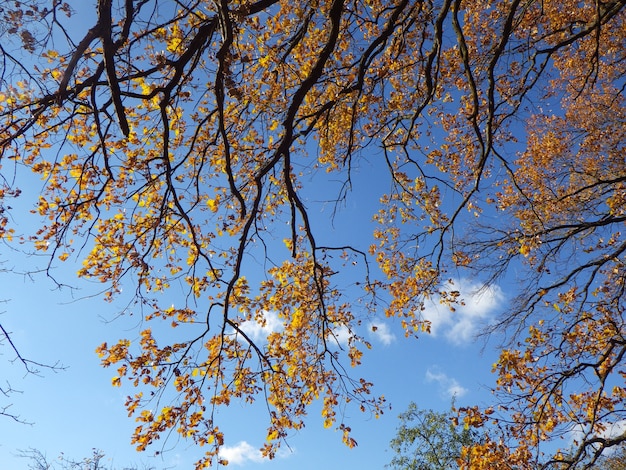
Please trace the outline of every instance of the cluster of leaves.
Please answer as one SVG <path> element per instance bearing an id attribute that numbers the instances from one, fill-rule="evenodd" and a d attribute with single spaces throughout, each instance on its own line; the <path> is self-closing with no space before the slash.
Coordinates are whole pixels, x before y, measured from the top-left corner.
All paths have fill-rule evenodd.
<path id="1" fill-rule="evenodd" d="M 125 281 L 136 286 L 135 304 L 149 323 L 136 343 L 126 339 L 97 349 L 105 366 L 117 366 L 116 386 L 127 380 L 142 390 L 127 400 L 128 411 L 140 421 L 133 439 L 140 450 L 171 430 L 210 448 L 198 467 L 211 464 L 223 441 L 214 410 L 234 399 L 250 401 L 262 396 L 269 405 L 268 443 L 262 451 L 270 458 L 289 431 L 301 428 L 309 405 L 319 397 L 325 426 L 339 425 L 347 445 L 356 444 L 338 411 L 351 401 L 379 415 L 385 399 L 371 395 L 371 383 L 346 373 L 341 364 L 358 365 L 367 342 L 358 334 L 361 320 L 380 311 L 400 319 L 409 337 L 430 328 L 420 315 L 425 299 L 437 295 L 453 306 L 460 296 L 446 281 L 450 270 L 476 269 L 491 283 L 513 267 L 526 270 L 518 300 L 494 328 L 512 337 L 495 367 L 501 414 L 468 408 L 465 423 L 477 427 L 494 418 L 506 424 L 510 442 L 482 442 L 467 450 L 487 469 L 537 461 L 541 443 L 576 429 L 584 429 L 576 453 L 555 453 L 548 462 L 573 466 L 625 440 L 626 436 L 602 438 L 605 428 L 626 418 L 623 388 L 625 252 L 626 165 L 624 161 L 625 1 L 432 1 L 334 0 L 182 1 L 175 2 L 98 0 L 93 26 L 77 38 L 64 24 L 61 13 L 71 13 L 71 7 L 54 0 L 45 8 L 35 0 L 8 4 L 0 11 L 20 40 L 3 31 L 0 85 L 0 149 L 3 198 L 20 194 L 12 174 L 25 166 L 41 176 L 43 185 L 36 210 L 44 220 L 37 233 L 17 238 L 50 255 L 51 264 L 81 256 L 80 276 L 105 282 L 108 299 L 116 297 Z M 374 147 L 388 172 L 390 191 L 380 199 L 371 246 L 319 243 L 325 223 L 312 216 L 304 196 L 308 174 L 327 173 L 345 183 L 336 200 L 347 198 L 358 162 Z M 265 323 L 267 312 L 277 312 L 283 327 L 259 342 L 246 333 L 246 322 Z M 157 335 L 158 322 L 180 328 L 181 341 Z M 15 228 L 1 218 L 0 232 L 7 242 L 15 237 Z M 175 397 L 170 404 L 155 406 L 170 391 Z M 165 304 L 183 286 L 178 305 Z M 337 331 L 347 331 L 347 344 L 339 342 Z"/>

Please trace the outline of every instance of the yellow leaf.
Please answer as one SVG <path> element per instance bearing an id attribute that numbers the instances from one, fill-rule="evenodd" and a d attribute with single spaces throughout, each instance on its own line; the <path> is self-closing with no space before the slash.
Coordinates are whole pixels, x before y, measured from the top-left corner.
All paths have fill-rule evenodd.
<path id="1" fill-rule="evenodd" d="M 210 208 L 212 212 L 216 212 L 218 208 L 218 199 L 208 199 L 206 203 L 209 208 Z"/>

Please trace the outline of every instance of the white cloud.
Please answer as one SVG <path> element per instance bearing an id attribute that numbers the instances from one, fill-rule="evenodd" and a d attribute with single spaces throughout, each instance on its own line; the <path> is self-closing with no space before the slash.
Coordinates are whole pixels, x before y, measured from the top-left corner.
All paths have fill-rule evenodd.
<path id="1" fill-rule="evenodd" d="M 369 328 L 372 336 L 385 345 L 389 345 L 395 341 L 396 337 L 390 330 L 388 324 L 378 320 L 369 324 Z"/>
<path id="2" fill-rule="evenodd" d="M 612 423 L 605 423 L 605 430 L 595 435 L 604 439 L 609 439 L 618 437 L 624 435 L 626 432 L 626 420 L 619 420 Z M 582 439 L 594 437 L 586 435 L 587 431 L 581 424 L 577 424 L 569 431 L 570 445 L 576 446 L 580 443 Z M 611 448 L 607 448 L 603 451 L 603 455 L 610 455 L 616 451 L 616 446 Z"/>
<path id="3" fill-rule="evenodd" d="M 239 443 L 233 446 L 221 446 L 219 453 L 219 457 L 228 461 L 230 465 L 244 465 L 251 462 L 254 463 L 265 463 L 269 459 L 264 458 L 260 450 L 254 447 L 245 441 L 240 441 Z M 294 449 L 287 450 L 280 448 L 274 457 L 279 458 L 285 458 L 294 452 Z"/>
<path id="4" fill-rule="evenodd" d="M 501 289 L 497 286 L 484 287 L 480 284 L 464 279 L 445 286 L 449 289 L 460 291 L 460 299 L 464 300 L 464 305 L 455 305 L 454 313 L 446 306 L 434 300 L 426 303 L 425 309 L 422 313 L 423 318 L 431 322 L 431 333 L 434 337 L 441 333 L 450 341 L 457 344 L 462 344 L 471 341 L 480 327 L 489 322 L 494 312 L 505 299 Z"/>
<path id="5" fill-rule="evenodd" d="M 461 386 L 457 380 L 448 376 L 444 373 L 435 368 L 429 368 L 426 373 L 426 381 L 430 383 L 436 383 L 444 395 L 451 398 L 453 397 L 460 398 L 468 392 L 468 389 Z"/>
<path id="6" fill-rule="evenodd" d="M 626 432 L 626 420 L 620 420 L 613 423 L 608 424 L 605 430 L 601 434 L 600 432 L 600 437 L 607 439 L 612 439 L 624 435 Z"/>
<path id="7" fill-rule="evenodd" d="M 332 329 L 332 333 L 327 336 L 327 340 L 329 339 L 335 342 L 340 346 L 347 346 L 349 340 L 351 336 L 350 332 L 347 326 L 341 325 Z"/>
<path id="8" fill-rule="evenodd" d="M 242 322 L 239 326 L 240 329 L 255 342 L 264 342 L 272 332 L 281 331 L 283 327 L 283 323 L 275 311 L 263 311 L 262 316 L 264 320 L 264 324 L 254 319 Z"/>
<path id="9" fill-rule="evenodd" d="M 248 462 L 254 462 L 259 463 L 263 462 L 263 457 L 259 449 L 255 448 L 245 441 L 241 441 L 235 446 L 222 446 L 219 452 L 219 457 L 227 460 L 232 465 L 242 465 Z"/>

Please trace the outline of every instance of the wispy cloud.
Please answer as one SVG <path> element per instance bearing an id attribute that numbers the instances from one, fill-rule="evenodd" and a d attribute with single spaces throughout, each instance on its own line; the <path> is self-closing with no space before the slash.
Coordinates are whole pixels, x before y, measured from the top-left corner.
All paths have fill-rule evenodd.
<path id="1" fill-rule="evenodd" d="M 426 372 L 426 381 L 429 383 L 436 383 L 438 386 L 442 394 L 450 398 L 454 397 L 459 398 L 466 394 L 468 390 L 460 385 L 460 383 L 455 379 L 447 375 L 436 368 L 429 368 Z"/>
<path id="2" fill-rule="evenodd" d="M 396 336 L 391 332 L 388 324 L 380 320 L 376 320 L 369 323 L 369 328 L 372 336 L 379 341 L 385 345 L 389 345 L 396 340 Z"/>
<path id="3" fill-rule="evenodd" d="M 272 311 L 264 311 L 262 314 L 262 321 L 258 321 L 254 319 L 245 321 L 239 324 L 239 328 L 252 340 L 256 342 L 264 342 L 272 332 L 279 332 L 283 330 L 283 323 L 276 312 Z M 396 335 L 392 333 L 388 324 L 378 318 L 368 324 L 368 328 L 371 336 L 378 341 L 385 345 L 389 345 L 396 340 Z M 352 334 L 347 326 L 343 325 L 339 325 L 332 328 L 332 333 L 328 334 L 327 338 L 335 342 L 340 346 L 346 346 Z"/>
<path id="4" fill-rule="evenodd" d="M 254 341 L 257 342 L 262 342 L 266 340 L 269 334 L 273 332 L 280 331 L 282 330 L 283 326 L 282 322 L 275 311 L 262 311 L 262 317 L 265 322 L 260 322 L 253 319 L 243 322 L 239 325 L 240 329 Z"/>
<path id="5" fill-rule="evenodd" d="M 172 468 L 176 468 L 180 467 L 183 463 L 183 461 L 182 457 L 180 453 L 175 453 L 169 460 L 168 465 L 172 467 Z"/>
<path id="6" fill-rule="evenodd" d="M 224 446 L 220 448 L 219 457 L 228 461 L 229 465 L 244 465 L 248 463 L 265 463 L 269 459 L 264 458 L 260 450 L 254 447 L 245 441 L 240 441 L 239 443 L 233 446 Z M 277 458 L 287 458 L 292 452 L 283 449 L 279 449 L 275 456 Z"/>
<path id="7" fill-rule="evenodd" d="M 263 462 L 263 457 L 259 449 L 254 447 L 245 441 L 242 441 L 234 446 L 223 446 L 220 450 L 219 454 L 220 458 L 227 460 L 230 465 L 242 465 L 249 462 L 259 463 Z"/>
<path id="8" fill-rule="evenodd" d="M 460 292 L 460 298 L 464 300 L 464 305 L 455 306 L 456 311 L 452 312 L 447 306 L 441 304 L 437 301 L 427 302 L 425 309 L 422 313 L 424 319 L 431 322 L 431 334 L 435 336 L 442 334 L 450 341 L 457 344 L 462 344 L 471 341 L 480 327 L 488 323 L 496 309 L 503 303 L 506 298 L 498 286 L 490 286 L 485 288 L 481 285 L 465 279 L 461 279 L 446 287 Z"/>

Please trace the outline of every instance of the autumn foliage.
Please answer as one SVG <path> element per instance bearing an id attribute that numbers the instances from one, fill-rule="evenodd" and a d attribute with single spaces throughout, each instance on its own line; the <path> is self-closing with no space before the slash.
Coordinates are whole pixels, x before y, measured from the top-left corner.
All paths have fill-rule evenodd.
<path id="1" fill-rule="evenodd" d="M 126 406 L 139 423 L 132 441 L 141 449 L 172 430 L 208 449 L 198 469 L 214 460 L 224 438 L 214 411 L 234 400 L 265 400 L 269 406 L 265 455 L 272 456 L 289 431 L 302 428 L 310 404 L 320 399 L 324 426 L 340 428 L 347 446 L 356 445 L 341 413 L 348 402 L 376 414 L 384 411 L 384 398 L 371 395 L 371 384 L 343 366 L 357 366 L 367 344 L 359 325 L 376 312 L 400 319 L 409 337 L 430 330 L 420 313 L 425 300 L 436 295 L 452 306 L 463 299 L 446 281 L 452 272 L 474 272 L 489 284 L 513 270 L 521 271 L 517 299 L 490 330 L 508 337 L 497 365 L 496 413 L 470 409 L 464 417 L 469 427 L 495 419 L 505 431 L 503 440 L 478 444 L 464 451 L 487 468 L 526 468 L 539 461 L 560 468 L 591 461 L 626 438 L 605 433 L 610 425 L 626 419 L 624 376 L 624 323 L 626 187 L 625 139 L 626 33 L 625 1 L 444 1 L 372 0 L 98 1 L 96 14 L 78 13 L 61 1 L 28 0 L 0 5 L 2 72 L 0 78 L 1 234 L 5 241 L 50 254 L 50 265 L 81 260 L 78 275 L 103 282 L 108 300 L 134 289 L 133 308 L 142 311 L 146 323 L 136 341 L 125 339 L 98 347 L 103 364 L 118 370 L 112 384 L 137 387 Z M 389 189 L 373 210 L 373 242 L 367 246 L 327 240 L 321 235 L 330 222 L 309 211 L 307 197 L 325 177 L 344 182 L 327 200 L 349 201 L 351 184 L 365 161 L 375 160 Z M 26 168 L 41 176 L 43 186 L 36 209 L 42 220 L 38 232 L 22 235 L 11 223 L 9 201 L 25 189 L 12 175 Z M 542 444 L 576 430 L 575 451 L 544 454 Z M 244 325 L 266 324 L 268 311 L 277 313 L 282 326 L 258 341 Z"/>

